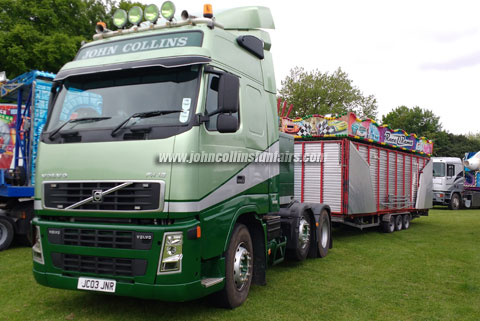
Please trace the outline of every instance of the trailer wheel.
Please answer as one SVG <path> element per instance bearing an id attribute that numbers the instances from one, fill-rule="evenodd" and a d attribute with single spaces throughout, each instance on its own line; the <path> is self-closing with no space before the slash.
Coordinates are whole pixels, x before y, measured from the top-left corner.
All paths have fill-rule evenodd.
<path id="1" fill-rule="evenodd" d="M 0 217 L 0 251 L 7 249 L 11 244 L 14 236 L 14 230 L 12 225 L 7 219 Z"/>
<path id="2" fill-rule="evenodd" d="M 395 231 L 395 217 L 391 215 L 389 221 L 382 221 L 382 229 L 384 233 L 391 233 Z"/>
<path id="3" fill-rule="evenodd" d="M 330 223 L 328 214 L 326 210 L 322 210 L 319 221 L 319 227 L 320 233 L 318 243 L 319 254 L 320 258 L 327 256 L 330 245 L 330 240 L 331 236 L 330 229 Z"/>
<path id="4" fill-rule="evenodd" d="M 456 210 L 460 209 L 461 201 L 460 195 L 458 193 L 454 193 L 450 201 L 449 208 L 452 210 Z"/>
<path id="5" fill-rule="evenodd" d="M 253 248 L 250 234 L 246 226 L 242 224 L 237 224 L 234 229 L 226 254 L 225 269 L 225 286 L 223 290 L 219 292 L 216 298 L 218 299 L 218 303 L 223 307 L 232 309 L 241 305 L 247 299 L 252 278 L 251 278 L 253 270 Z"/>
<path id="6" fill-rule="evenodd" d="M 291 249 L 287 249 L 287 255 L 289 259 L 297 261 L 302 261 L 306 259 L 309 251 L 312 238 L 312 232 L 311 221 L 310 217 L 307 212 L 303 212 L 299 217 L 298 234 L 298 238 L 296 243 L 296 247 Z"/>
<path id="7" fill-rule="evenodd" d="M 398 231 L 402 230 L 403 226 L 403 222 L 402 215 L 396 215 L 395 218 L 395 230 Z"/>
<path id="8" fill-rule="evenodd" d="M 411 216 L 410 214 L 404 214 L 403 216 L 402 214 L 403 225 L 403 229 L 409 229 L 410 226 Z"/>

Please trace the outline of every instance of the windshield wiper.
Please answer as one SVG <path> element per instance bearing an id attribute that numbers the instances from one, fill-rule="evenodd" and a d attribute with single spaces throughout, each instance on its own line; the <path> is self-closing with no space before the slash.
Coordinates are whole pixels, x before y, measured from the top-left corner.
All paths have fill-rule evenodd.
<path id="1" fill-rule="evenodd" d="M 85 121 L 93 121 L 91 122 L 98 121 L 112 118 L 110 117 L 84 117 L 82 118 L 70 119 L 61 125 L 56 129 L 50 133 L 49 138 L 51 140 L 53 140 L 54 136 L 58 133 L 59 133 L 61 129 L 65 127 L 67 124 Z"/>
<path id="2" fill-rule="evenodd" d="M 121 129 L 133 118 L 147 118 L 152 117 L 169 114 L 178 112 L 182 112 L 182 110 L 158 110 L 156 111 L 143 112 L 135 113 L 133 114 L 120 123 L 117 127 L 112 130 L 111 135 L 111 136 L 115 136 L 117 132 Z"/>

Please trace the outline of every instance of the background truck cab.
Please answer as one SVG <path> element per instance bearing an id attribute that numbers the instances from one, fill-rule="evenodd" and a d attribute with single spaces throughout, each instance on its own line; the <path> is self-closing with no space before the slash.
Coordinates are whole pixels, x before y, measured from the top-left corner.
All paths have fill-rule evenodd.
<path id="1" fill-rule="evenodd" d="M 447 205 L 452 209 L 459 209 L 461 205 L 465 179 L 464 178 L 464 166 L 460 158 L 450 157 L 433 157 L 433 185 L 434 197 L 433 201 L 435 205 Z"/>

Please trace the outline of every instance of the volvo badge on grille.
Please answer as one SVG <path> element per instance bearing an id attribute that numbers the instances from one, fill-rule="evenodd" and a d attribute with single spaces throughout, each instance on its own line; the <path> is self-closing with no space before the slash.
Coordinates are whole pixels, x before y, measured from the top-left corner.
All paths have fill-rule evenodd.
<path id="1" fill-rule="evenodd" d="M 103 191 L 101 190 L 93 190 L 92 193 L 92 202 L 95 203 L 101 203 L 103 200 Z"/>

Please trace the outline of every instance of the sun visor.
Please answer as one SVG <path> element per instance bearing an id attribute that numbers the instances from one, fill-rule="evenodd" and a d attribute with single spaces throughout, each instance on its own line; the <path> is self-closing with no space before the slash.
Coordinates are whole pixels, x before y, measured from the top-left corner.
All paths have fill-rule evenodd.
<path id="1" fill-rule="evenodd" d="M 60 81 L 72 76 L 82 75 L 112 71 L 134 69 L 138 68 L 157 67 L 171 68 L 202 64 L 207 64 L 211 62 L 210 58 L 203 56 L 181 56 L 177 57 L 173 57 L 136 61 L 126 62 L 113 64 L 109 64 L 62 70 L 56 75 L 55 81 Z"/>

